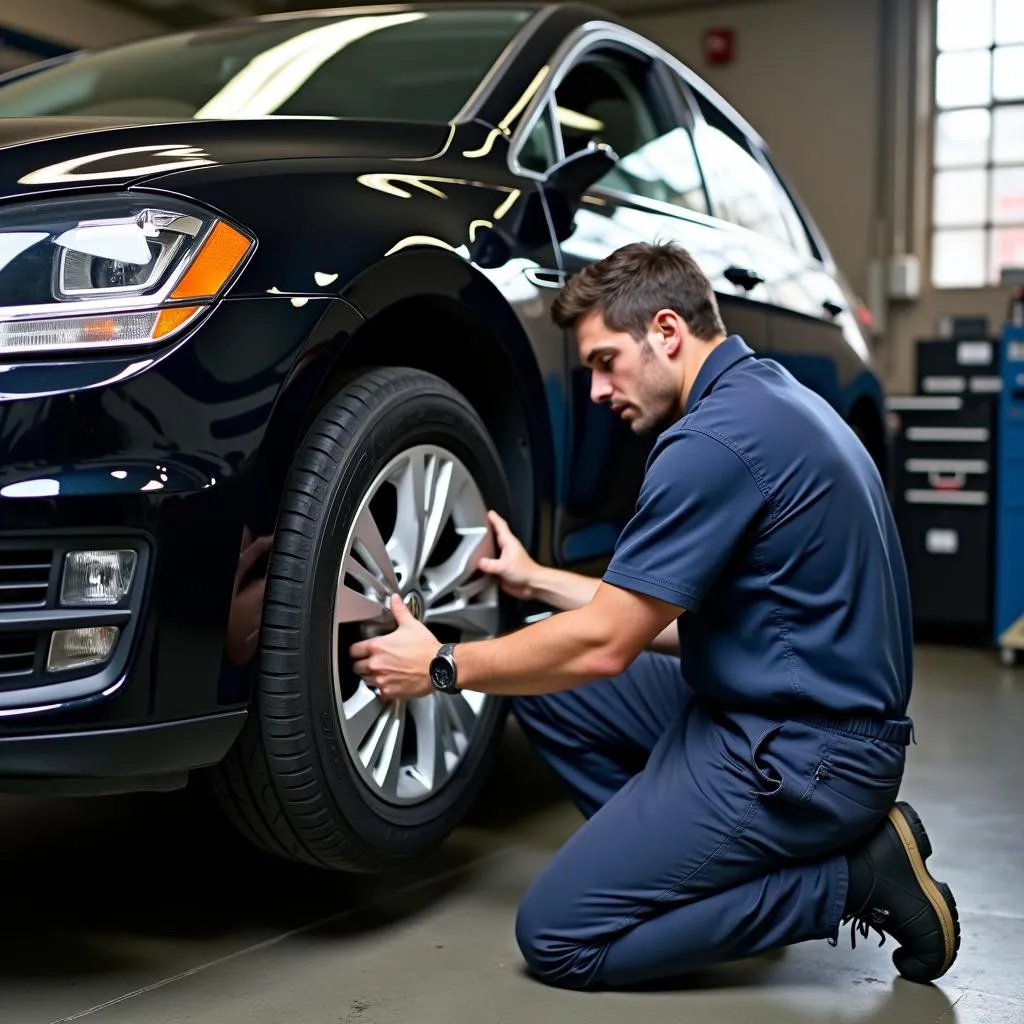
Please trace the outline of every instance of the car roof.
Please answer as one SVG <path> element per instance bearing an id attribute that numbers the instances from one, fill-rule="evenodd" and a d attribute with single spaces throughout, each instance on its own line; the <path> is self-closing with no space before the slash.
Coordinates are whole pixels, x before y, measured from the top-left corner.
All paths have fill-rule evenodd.
<path id="1" fill-rule="evenodd" d="M 618 23 L 619 19 L 611 12 L 599 6 L 573 0 L 566 2 L 551 2 L 547 0 L 416 0 L 417 2 L 333 4 L 329 6 L 256 15 L 243 19 L 247 21 L 278 21 L 353 13 L 391 13 L 426 10 L 477 10 L 483 13 L 501 9 L 530 11 L 536 13 L 555 10 L 578 13 L 582 19 L 598 17 L 606 21 Z"/>

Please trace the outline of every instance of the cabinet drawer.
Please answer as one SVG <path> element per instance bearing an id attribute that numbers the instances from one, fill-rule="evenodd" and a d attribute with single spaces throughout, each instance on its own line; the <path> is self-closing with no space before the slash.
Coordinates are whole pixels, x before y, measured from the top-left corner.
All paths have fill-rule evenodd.
<path id="1" fill-rule="evenodd" d="M 990 620 L 992 584 L 992 508 L 987 504 L 980 506 L 905 502 L 900 505 L 897 519 L 910 582 L 913 617 L 918 622 L 972 625 L 984 625 Z"/>
<path id="2" fill-rule="evenodd" d="M 939 339 L 918 341 L 916 347 L 916 386 L 919 393 L 927 395 L 970 394 L 998 394 L 1002 387 L 1000 351 L 1000 342 L 995 339 L 982 338 L 974 340 Z"/>

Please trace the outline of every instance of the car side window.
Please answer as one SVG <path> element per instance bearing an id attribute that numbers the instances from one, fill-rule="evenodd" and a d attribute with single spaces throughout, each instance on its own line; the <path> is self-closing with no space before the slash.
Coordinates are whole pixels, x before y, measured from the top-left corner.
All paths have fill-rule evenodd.
<path id="1" fill-rule="evenodd" d="M 595 140 L 612 146 L 620 160 L 597 184 L 609 189 L 703 213 L 708 212 L 703 182 L 689 131 L 685 126 L 667 122 L 653 93 L 652 65 L 609 54 L 593 53 L 573 66 L 555 91 L 555 110 L 565 155 L 579 151 Z"/>
<path id="2" fill-rule="evenodd" d="M 518 155 L 518 163 L 525 169 L 542 174 L 558 160 L 558 153 L 550 103 L 547 103 L 525 139 Z"/>
<path id="3" fill-rule="evenodd" d="M 705 121 L 695 129 L 696 146 L 716 215 L 790 248 L 806 257 L 812 257 L 812 249 L 798 214 L 781 186 L 755 155 L 750 142 L 728 118 L 704 97 L 693 92 Z"/>

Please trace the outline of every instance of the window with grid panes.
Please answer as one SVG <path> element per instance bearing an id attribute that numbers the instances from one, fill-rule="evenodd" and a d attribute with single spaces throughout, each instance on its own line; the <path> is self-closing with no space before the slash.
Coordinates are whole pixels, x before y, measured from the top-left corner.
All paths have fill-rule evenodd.
<path id="1" fill-rule="evenodd" d="M 1024 0 L 937 0 L 934 141 L 933 145 L 932 246 L 931 276 L 935 287 L 980 287 L 998 284 L 1003 266 L 1024 266 Z"/>

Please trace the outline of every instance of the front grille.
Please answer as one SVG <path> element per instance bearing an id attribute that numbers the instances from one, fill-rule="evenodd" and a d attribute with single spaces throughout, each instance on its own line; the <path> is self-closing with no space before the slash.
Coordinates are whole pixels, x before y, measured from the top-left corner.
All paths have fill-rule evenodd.
<path id="1" fill-rule="evenodd" d="M 0 609 L 21 609 L 41 608 L 46 605 L 52 558 L 52 550 L 46 549 L 0 550 Z"/>
<path id="2" fill-rule="evenodd" d="M 34 632 L 23 632 L 21 633 L 0 633 L 0 690 L 15 689 L 21 687 L 23 678 L 32 675 L 40 634 Z"/>

